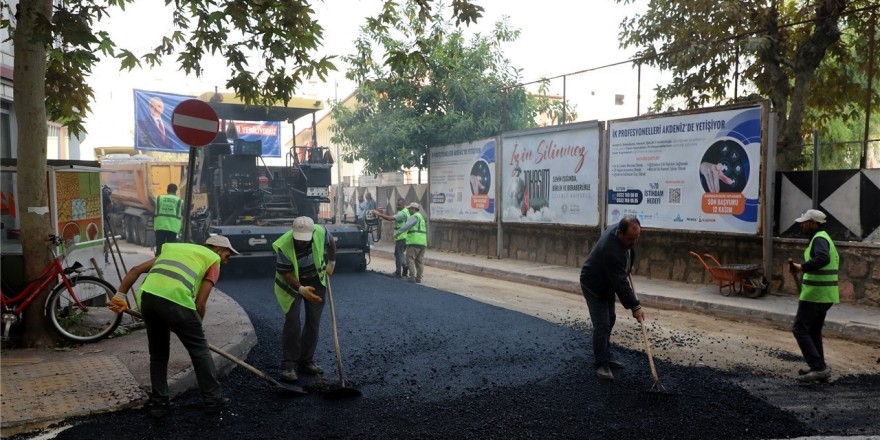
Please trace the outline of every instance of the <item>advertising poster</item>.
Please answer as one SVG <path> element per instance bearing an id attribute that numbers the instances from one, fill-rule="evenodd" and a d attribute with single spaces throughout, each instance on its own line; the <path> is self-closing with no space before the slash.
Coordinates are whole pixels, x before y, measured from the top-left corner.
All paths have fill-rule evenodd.
<path id="1" fill-rule="evenodd" d="M 557 130 L 503 137 L 502 184 L 502 221 L 516 223 L 530 222 L 594 226 L 599 224 L 599 147 L 601 133 L 597 123 L 588 123 L 563 131 Z"/>
<path id="2" fill-rule="evenodd" d="M 190 146 L 182 142 L 174 133 L 171 123 L 171 117 L 174 110 L 181 102 L 196 97 L 135 89 L 134 94 L 135 117 L 134 144 L 135 149 L 140 150 L 188 153 Z M 221 127 L 225 127 L 225 133 L 229 142 L 234 143 L 236 139 L 240 139 L 252 145 L 258 141 L 261 145 L 262 155 L 268 157 L 281 157 L 281 121 L 222 121 Z"/>
<path id="3" fill-rule="evenodd" d="M 57 230 L 66 243 L 80 243 L 103 238 L 103 224 L 101 220 L 101 209 L 100 172 L 79 172 L 55 171 L 56 204 L 57 208 Z"/>
<path id="4" fill-rule="evenodd" d="M 171 123 L 171 117 L 176 106 L 185 100 L 192 99 L 192 96 L 180 95 L 134 89 L 134 96 L 135 116 L 134 145 L 135 149 L 141 150 L 188 153 L 190 146 L 183 143 L 174 133 Z"/>
<path id="5" fill-rule="evenodd" d="M 434 148 L 430 149 L 430 160 L 429 177 L 431 184 L 430 218 L 437 220 L 462 220 L 480 222 L 493 222 L 495 218 L 495 186 L 497 182 L 495 174 L 495 151 L 496 143 L 494 139 L 486 139 L 469 143 Z"/>
<path id="6" fill-rule="evenodd" d="M 248 142 L 259 142 L 261 145 L 262 156 L 267 157 L 281 157 L 281 121 L 226 121 L 226 134 L 229 142 L 234 142 L 237 138 Z"/>
<path id="7" fill-rule="evenodd" d="M 761 106 L 642 120 L 614 121 L 609 122 L 608 223 L 612 224 L 627 214 L 639 217 L 643 227 L 752 234 L 756 234 L 758 229 L 762 127 L 762 113 Z"/>

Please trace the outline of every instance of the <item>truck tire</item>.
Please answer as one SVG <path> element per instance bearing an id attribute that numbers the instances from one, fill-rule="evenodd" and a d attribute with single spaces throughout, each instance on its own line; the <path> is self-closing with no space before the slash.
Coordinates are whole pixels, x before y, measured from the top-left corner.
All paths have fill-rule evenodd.
<path id="1" fill-rule="evenodd" d="M 143 219 L 139 217 L 136 217 L 134 223 L 137 244 L 139 245 L 146 246 L 147 241 L 146 236 L 146 228 Z"/>
<path id="2" fill-rule="evenodd" d="M 155 232 L 152 230 L 147 230 L 145 233 L 145 240 L 143 245 L 150 248 L 154 247 L 156 242 L 155 236 Z"/>
<path id="3" fill-rule="evenodd" d="M 137 226 L 137 218 L 133 216 L 126 216 L 125 219 L 127 235 L 127 241 L 132 244 L 138 245 L 142 244 L 138 241 Z"/>
<path id="4" fill-rule="evenodd" d="M 117 215 L 112 218 L 113 232 L 121 236 L 124 241 L 127 238 L 126 231 L 124 226 L 123 217 Z"/>

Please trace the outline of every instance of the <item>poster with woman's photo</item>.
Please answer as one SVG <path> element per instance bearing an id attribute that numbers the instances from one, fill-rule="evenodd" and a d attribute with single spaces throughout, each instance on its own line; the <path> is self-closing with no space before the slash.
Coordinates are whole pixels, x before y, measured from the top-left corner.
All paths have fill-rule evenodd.
<path id="1" fill-rule="evenodd" d="M 535 223 L 595 226 L 599 224 L 599 147 L 601 132 L 598 122 L 586 122 L 563 127 L 556 127 L 503 135 L 501 168 L 502 180 L 502 220 L 506 223 Z"/>
<path id="2" fill-rule="evenodd" d="M 642 226 L 672 229 L 756 234 L 758 230 L 761 161 L 762 157 L 762 118 L 764 111 L 760 105 L 636 120 L 610 121 L 609 126 L 609 145 L 607 222 L 611 225 L 627 214 L 640 218 Z"/>

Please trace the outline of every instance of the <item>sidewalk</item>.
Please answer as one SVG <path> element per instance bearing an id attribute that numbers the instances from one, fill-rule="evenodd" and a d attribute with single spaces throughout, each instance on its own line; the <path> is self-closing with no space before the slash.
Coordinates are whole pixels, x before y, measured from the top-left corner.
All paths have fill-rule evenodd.
<path id="1" fill-rule="evenodd" d="M 758 323 L 783 329 L 789 329 L 796 313 L 798 302 L 796 297 L 772 292 L 764 297 L 754 299 L 742 296 L 724 296 L 719 293 L 717 284 L 703 285 L 652 279 L 641 276 L 633 276 L 633 282 L 641 302 L 648 307 L 701 312 L 716 316 Z M 513 259 L 491 259 L 487 257 L 446 252 L 428 249 L 425 255 L 425 265 L 466 273 L 502 279 L 582 295 L 579 283 L 580 267 L 548 265 Z M 880 345 L 880 308 L 866 307 L 840 303 L 829 310 L 823 331 L 824 335 L 872 343 Z M 393 259 L 394 244 L 382 242 L 371 244 L 371 256 Z"/>
<path id="2" fill-rule="evenodd" d="M 140 406 L 146 402 L 150 385 L 149 372 L 149 359 L 146 331 L 141 328 L 127 335 L 70 348 L 11 349 L 3 348 L 0 352 L 0 437 L 36 430 L 70 417 Z M 208 301 L 206 317 L 203 324 L 208 341 L 213 345 L 243 360 L 257 342 L 251 321 L 239 305 L 216 288 Z M 168 377 L 171 393 L 175 395 L 197 386 L 188 353 L 176 337 L 172 335 Z M 149 249 L 120 241 L 119 246 L 127 269 L 153 257 Z M 214 353 L 214 360 L 221 376 L 226 374 L 236 365 Z M 119 278 L 112 263 L 108 266 L 101 266 L 105 279 L 115 286 L 119 284 Z M 133 323 L 133 318 L 125 314 L 122 325 Z"/>
<path id="3" fill-rule="evenodd" d="M 142 405 L 146 401 L 149 382 L 147 342 L 145 331 L 139 330 L 125 336 L 66 350 L 42 349 L 2 349 L 0 367 L 2 415 L 0 437 L 31 431 L 69 417 Z M 656 280 L 633 276 L 642 303 L 650 307 L 694 311 L 788 329 L 796 311 L 798 301 L 792 296 L 771 294 L 757 299 L 719 295 L 717 285 L 698 285 Z M 512 259 L 500 259 L 427 250 L 425 265 L 555 289 L 581 296 L 578 280 L 580 268 L 538 264 Z M 212 344 L 244 360 L 257 340 L 247 314 L 226 295 L 215 289 L 210 299 L 204 324 L 207 338 Z M 825 334 L 880 345 L 880 309 L 840 304 L 832 308 L 826 321 Z M 173 336 L 169 371 L 170 385 L 174 394 L 196 387 L 188 354 Z M 122 242 L 120 246 L 128 268 L 152 257 L 147 249 Z M 382 242 L 371 245 L 372 258 L 393 258 L 393 245 Z M 227 373 L 234 365 L 215 354 L 214 359 L 223 374 Z M 112 265 L 104 275 L 114 286 L 119 282 Z"/>

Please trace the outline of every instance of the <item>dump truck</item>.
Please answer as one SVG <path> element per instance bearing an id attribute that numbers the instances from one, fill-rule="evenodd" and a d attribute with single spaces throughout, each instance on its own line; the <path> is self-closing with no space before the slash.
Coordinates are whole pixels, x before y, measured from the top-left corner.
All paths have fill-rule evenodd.
<path id="1" fill-rule="evenodd" d="M 121 236 L 130 243 L 151 247 L 155 246 L 155 236 L 153 228 L 153 219 L 157 196 L 165 194 L 169 183 L 173 183 L 180 187 L 187 164 L 183 162 L 174 162 L 160 161 L 145 155 L 109 154 L 101 158 L 102 183 L 111 189 L 112 206 L 108 215 L 113 233 Z"/>
<path id="2" fill-rule="evenodd" d="M 213 108 L 221 121 L 221 128 L 216 138 L 211 144 L 194 150 L 192 179 L 187 178 L 180 188 L 191 188 L 191 210 L 187 213 L 189 228 L 185 239 L 200 244 L 210 235 L 219 234 L 228 238 L 235 249 L 241 253 L 230 264 L 266 263 L 263 259 L 274 258 L 273 242 L 289 230 L 295 217 L 308 216 L 318 223 L 320 206 L 329 202 L 333 160 L 326 148 L 318 147 L 314 134 L 314 114 L 323 107 L 319 100 L 296 98 L 287 103 L 267 107 L 246 105 L 233 94 L 207 93 L 199 97 Z M 230 125 L 238 121 L 293 121 L 312 114 L 313 133 L 312 146 L 292 146 L 284 155 L 284 165 L 266 165 L 259 141 L 246 141 L 234 138 L 235 132 Z M 325 225 L 336 241 L 337 267 L 364 271 L 369 261 L 368 232 L 354 225 Z M 178 196 L 185 198 L 185 192 L 180 190 Z"/>

